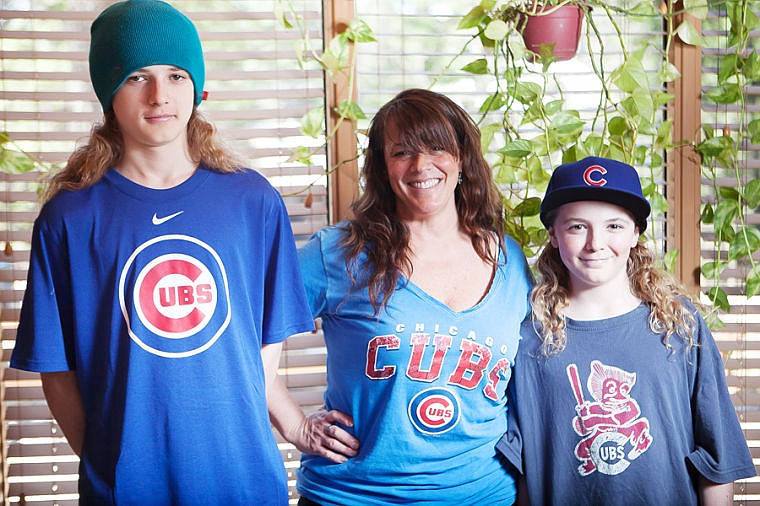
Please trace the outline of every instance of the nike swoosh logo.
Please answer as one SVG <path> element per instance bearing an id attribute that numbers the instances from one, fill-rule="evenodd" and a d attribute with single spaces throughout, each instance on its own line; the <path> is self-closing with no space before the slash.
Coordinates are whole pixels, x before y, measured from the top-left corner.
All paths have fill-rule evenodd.
<path id="1" fill-rule="evenodd" d="M 152 218 L 152 223 L 155 225 L 160 225 L 170 220 L 183 213 L 185 211 L 179 211 L 177 212 L 164 217 L 160 217 L 160 218 L 154 213 L 153 217 Z"/>

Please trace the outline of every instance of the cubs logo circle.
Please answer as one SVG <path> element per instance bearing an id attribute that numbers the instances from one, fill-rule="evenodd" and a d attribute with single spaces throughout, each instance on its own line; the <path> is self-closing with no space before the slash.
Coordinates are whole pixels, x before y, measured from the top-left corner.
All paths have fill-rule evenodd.
<path id="1" fill-rule="evenodd" d="M 172 254 L 159 257 L 143 268 L 138 277 L 134 290 L 134 302 L 137 313 L 145 325 L 156 334 L 172 339 L 184 338 L 201 330 L 208 322 L 214 310 L 216 302 L 216 283 L 207 267 L 195 259 L 186 255 Z"/>
<path id="2" fill-rule="evenodd" d="M 415 429 L 425 434 L 434 435 L 445 433 L 457 425 L 460 415 L 460 404 L 454 393 L 444 388 L 430 388 L 420 392 L 413 397 L 408 406 L 408 415 Z"/>
<path id="3" fill-rule="evenodd" d="M 599 187 L 607 185 L 607 181 L 603 176 L 608 172 L 605 168 L 599 165 L 592 165 L 585 170 L 583 174 L 583 178 L 585 183 L 590 186 Z"/>
<path id="4" fill-rule="evenodd" d="M 139 246 L 126 261 L 121 273 L 119 284 L 120 305 L 129 335 L 133 342 L 149 353 L 168 358 L 182 358 L 200 353 L 212 346 L 228 326 L 231 316 L 229 292 L 226 272 L 219 256 L 210 246 L 195 238 L 182 235 L 168 235 L 152 239 Z"/>
<path id="5" fill-rule="evenodd" d="M 626 458 L 626 445 L 628 438 L 623 434 L 616 432 L 609 432 L 598 435 L 592 444 L 590 450 L 590 456 L 596 467 L 599 472 L 608 475 L 615 475 L 624 471 L 631 464 Z"/>

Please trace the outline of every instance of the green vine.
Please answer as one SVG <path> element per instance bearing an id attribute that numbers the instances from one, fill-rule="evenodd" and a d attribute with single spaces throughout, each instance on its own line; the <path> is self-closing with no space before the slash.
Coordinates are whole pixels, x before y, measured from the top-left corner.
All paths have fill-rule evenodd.
<path id="1" fill-rule="evenodd" d="M 760 250 L 760 229 L 747 221 L 748 215 L 760 205 L 760 179 L 751 179 L 745 183 L 745 163 L 742 159 L 743 146 L 760 143 L 760 119 L 749 119 L 746 100 L 748 86 L 760 83 L 760 60 L 756 48 L 751 48 L 751 31 L 758 27 L 757 13 L 760 2 L 745 0 L 729 0 L 724 3 L 728 25 L 725 54 L 720 57 L 716 86 L 703 94 L 703 99 L 718 105 L 734 108 L 736 129 L 732 129 L 727 118 L 725 126 L 717 133 L 711 124 L 703 123 L 700 137 L 693 145 L 701 158 L 703 176 L 711 181 L 716 201 L 704 205 L 701 216 L 702 223 L 712 224 L 715 236 L 713 252 L 715 259 L 702 264 L 702 274 L 712 285 L 706 292 L 713 306 L 724 311 L 730 311 L 729 298 L 721 280 L 722 276 L 729 267 L 735 266 L 746 271 L 742 295 L 749 298 L 760 293 L 760 265 L 754 255 Z M 735 186 L 720 184 L 721 175 L 728 175 Z"/>
<path id="2" fill-rule="evenodd" d="M 540 200 L 554 166 L 591 155 L 620 159 L 649 172 L 642 177 L 644 193 L 653 206 L 652 221 L 667 212 L 667 201 L 659 187 L 664 171 L 664 154 L 690 143 L 673 144 L 672 120 L 662 118 L 662 108 L 674 98 L 663 86 L 682 77 L 669 58 L 675 37 L 690 45 L 705 45 L 698 29 L 685 14 L 704 20 L 709 7 L 701 0 L 642 2 L 628 9 L 596 0 L 548 0 L 546 11 L 534 0 L 482 0 L 464 13 L 457 28 L 474 32 L 458 53 L 431 82 L 431 87 L 453 68 L 479 79 L 488 79 L 490 92 L 479 108 L 478 119 L 483 147 L 492 165 L 496 181 L 500 185 L 507 221 L 507 233 L 520 242 L 528 258 L 535 255 L 548 237 L 538 218 Z M 721 285 L 721 274 L 732 264 L 748 266 L 742 294 L 749 297 L 760 293 L 760 268 L 753 256 L 760 248 L 759 227 L 747 223 L 747 215 L 760 204 L 760 181 L 744 182 L 739 148 L 747 143 L 760 143 L 760 120 L 748 118 L 745 91 L 760 76 L 760 60 L 755 49 L 750 49 L 751 31 L 757 28 L 758 0 L 727 0 L 725 4 L 729 25 L 726 48 L 737 48 L 721 58 L 717 86 L 702 97 L 718 104 L 734 104 L 739 108 L 737 131 L 717 131 L 703 123 L 700 138 L 691 143 L 701 159 L 703 174 L 714 182 L 716 201 L 703 207 L 702 220 L 715 228 L 715 260 L 703 264 L 702 273 L 714 286 L 705 291 L 715 308 L 728 312 L 730 300 Z M 567 103 L 551 44 L 543 45 L 534 53 L 528 50 L 520 36 L 530 15 L 545 15 L 563 5 L 576 5 L 585 11 L 585 53 L 599 86 L 597 109 L 588 118 Z M 321 52 L 312 49 L 302 19 L 291 9 L 281 17 L 285 26 L 300 30 L 303 47 L 299 54 L 310 55 L 333 81 L 337 75 L 347 79 L 352 92 L 355 61 L 350 45 L 376 40 L 369 26 L 356 19 Z M 622 20 L 658 20 L 664 34 L 631 47 L 618 23 Z M 323 140 L 320 150 L 330 142 L 336 131 L 324 132 L 325 111 L 317 107 L 303 118 L 303 133 Z M 337 107 L 338 123 L 365 118 L 360 106 L 347 100 Z M 292 159 L 308 164 L 316 149 L 299 148 Z M 605 38 L 597 24 L 597 15 L 614 28 L 613 36 Z M 668 251 L 662 260 L 665 268 L 673 269 L 679 251 Z M 481 55 L 462 63 L 478 42 L 482 45 Z M 730 173 L 734 186 L 717 184 L 721 174 Z M 340 162 L 325 171 L 330 174 Z"/>

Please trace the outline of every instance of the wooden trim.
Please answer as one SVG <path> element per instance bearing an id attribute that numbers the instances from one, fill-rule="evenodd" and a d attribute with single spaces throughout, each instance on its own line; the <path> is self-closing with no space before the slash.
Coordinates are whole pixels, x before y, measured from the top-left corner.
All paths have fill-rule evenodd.
<path id="1" fill-rule="evenodd" d="M 678 249 L 680 251 L 675 269 L 675 274 L 692 294 L 698 295 L 700 288 L 701 237 L 700 228 L 701 186 L 701 173 L 699 156 L 690 144 L 675 149 L 668 153 L 668 162 L 666 168 L 666 188 L 668 205 L 666 235 L 668 250 Z M 685 44 L 676 36 L 671 52 L 671 61 L 680 70 L 681 78 L 668 85 L 668 92 L 676 97 L 668 107 L 668 116 L 673 119 L 673 139 L 676 146 L 685 143 L 691 143 L 699 132 L 701 120 L 701 47 Z M 690 16 L 690 21 L 701 31 L 701 21 Z M 681 21 L 681 15 L 674 21 L 677 26 Z"/>
<path id="2" fill-rule="evenodd" d="M 358 163 L 356 159 L 357 143 L 354 131 L 355 125 L 344 121 L 327 147 L 328 168 L 338 167 L 328 175 L 329 199 L 329 222 L 334 223 L 348 218 L 350 205 L 358 195 L 359 182 L 358 171 Z M 343 32 L 355 15 L 354 0 L 325 0 L 324 5 L 324 34 L 325 46 L 335 36 Z M 339 116 L 334 111 L 337 104 L 349 96 L 355 97 L 355 90 L 348 90 L 348 76 L 341 76 L 337 82 L 327 82 L 325 90 L 328 132 L 333 129 Z"/>

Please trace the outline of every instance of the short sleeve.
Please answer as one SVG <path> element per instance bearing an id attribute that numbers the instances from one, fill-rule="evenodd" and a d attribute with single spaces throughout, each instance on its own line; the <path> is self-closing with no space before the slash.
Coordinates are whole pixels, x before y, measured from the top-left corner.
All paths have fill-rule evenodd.
<path id="1" fill-rule="evenodd" d="M 523 475 L 522 454 L 522 450 L 523 442 L 516 410 L 517 406 L 515 402 L 516 396 L 516 379 L 514 373 L 508 386 L 507 395 L 508 395 L 507 404 L 507 430 L 497 443 L 496 447 L 498 451 L 502 453 L 511 465 L 519 472 Z"/>
<path id="2" fill-rule="evenodd" d="M 69 269 L 58 237 L 51 233 L 45 221 L 45 209 L 35 222 L 33 231 L 27 284 L 20 315 L 15 347 L 10 360 L 10 367 L 37 372 L 55 372 L 75 369 L 75 355 L 73 347 L 73 334 L 71 318 L 74 314 L 70 295 L 71 285 L 68 278 Z"/>
<path id="3" fill-rule="evenodd" d="M 272 208 L 273 215 L 268 228 L 269 252 L 264 299 L 265 303 L 264 320 L 262 326 L 263 344 L 279 342 L 294 334 L 313 330 L 313 320 L 307 304 L 292 230 L 286 208 L 279 194 L 275 193 L 276 205 Z"/>
<path id="4" fill-rule="evenodd" d="M 694 421 L 695 450 L 687 457 L 701 475 L 712 481 L 718 483 L 727 483 L 740 479 L 755 476 L 756 472 L 740 425 L 726 385 L 723 362 L 715 342 L 704 320 L 698 314 L 698 344 L 690 355 L 696 371 L 691 401 Z"/>
<path id="5" fill-rule="evenodd" d="M 305 286 L 307 300 L 312 312 L 314 318 L 322 316 L 327 309 L 327 300 L 326 295 L 328 278 L 322 248 L 322 237 L 323 233 L 317 233 L 312 236 L 308 242 L 299 249 L 298 255 Z"/>

